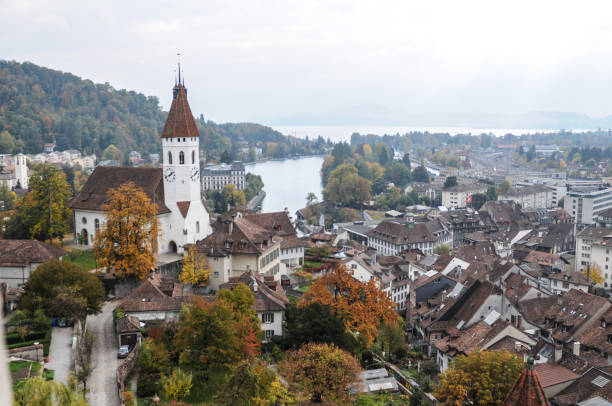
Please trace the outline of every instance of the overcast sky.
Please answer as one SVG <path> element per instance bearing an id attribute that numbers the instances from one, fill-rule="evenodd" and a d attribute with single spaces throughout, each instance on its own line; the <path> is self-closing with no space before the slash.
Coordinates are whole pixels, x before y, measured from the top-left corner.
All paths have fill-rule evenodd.
<path id="1" fill-rule="evenodd" d="M 609 2 L 481 1 L 291 1 L 225 0 L 166 1 L 0 0 L 0 59 L 28 61 L 122 88 L 131 89 L 159 97 L 165 109 L 170 103 L 177 52 L 181 52 L 192 111 L 215 121 L 260 121 L 271 125 L 290 117 L 306 115 L 329 115 L 373 109 L 405 111 L 416 113 L 520 113 L 534 111 L 573 111 L 597 117 L 612 114 L 612 6 Z"/>

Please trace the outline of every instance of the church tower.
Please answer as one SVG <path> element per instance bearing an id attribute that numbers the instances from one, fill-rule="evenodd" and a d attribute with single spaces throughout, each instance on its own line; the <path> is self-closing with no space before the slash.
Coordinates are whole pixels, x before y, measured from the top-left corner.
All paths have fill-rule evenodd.
<path id="1" fill-rule="evenodd" d="M 15 177 L 18 182 L 19 186 L 23 189 L 29 189 L 29 181 L 27 164 L 25 155 L 20 153 L 14 156 L 14 173 Z"/>
<path id="2" fill-rule="evenodd" d="M 165 205 L 172 211 L 168 226 L 163 228 L 168 236 L 163 236 L 161 251 L 165 251 L 163 245 L 167 245 L 167 251 L 181 253 L 185 244 L 194 243 L 211 233 L 209 217 L 202 202 L 201 189 L 199 153 L 199 132 L 187 100 L 187 90 L 181 81 L 179 64 L 179 78 L 173 89 L 173 98 L 166 122 L 161 133 L 162 149 L 164 196 Z"/>

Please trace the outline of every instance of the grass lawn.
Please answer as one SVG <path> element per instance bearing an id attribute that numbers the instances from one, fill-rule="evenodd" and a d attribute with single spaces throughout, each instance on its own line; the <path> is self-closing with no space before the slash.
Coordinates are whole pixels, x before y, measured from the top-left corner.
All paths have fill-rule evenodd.
<path id="1" fill-rule="evenodd" d="M 313 261 L 305 261 L 304 264 L 304 268 L 318 268 L 322 266 L 323 264 L 324 263 Z"/>
<path id="2" fill-rule="evenodd" d="M 71 252 L 63 257 L 64 261 L 73 263 L 82 267 L 88 270 L 96 269 L 96 263 L 93 251 L 91 250 L 72 250 Z"/>

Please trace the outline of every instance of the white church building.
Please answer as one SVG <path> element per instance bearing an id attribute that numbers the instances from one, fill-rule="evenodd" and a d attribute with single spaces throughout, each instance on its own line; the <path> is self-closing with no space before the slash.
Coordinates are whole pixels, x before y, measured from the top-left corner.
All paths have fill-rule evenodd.
<path id="1" fill-rule="evenodd" d="M 130 182 L 143 189 L 151 201 L 157 205 L 157 215 L 161 226 L 158 247 L 160 253 L 183 253 L 186 244 L 191 244 L 208 236 L 211 232 L 210 220 L 202 199 L 199 154 L 199 132 L 187 100 L 187 91 L 179 76 L 179 82 L 174 86 L 172 104 L 161 135 L 163 155 L 163 168 L 109 167 L 97 166 L 82 189 L 69 203 L 69 207 L 73 209 L 75 229 L 80 243 L 87 246 L 93 245 L 96 234 L 105 222 L 103 207 L 108 200 L 107 192 L 125 183 Z"/>
<path id="2" fill-rule="evenodd" d="M 13 172 L 4 173 L 0 173 L 0 183 L 5 185 L 12 190 L 18 187 L 22 189 L 28 189 L 29 185 L 29 179 L 27 163 L 26 157 L 23 153 L 19 153 L 12 157 Z"/>

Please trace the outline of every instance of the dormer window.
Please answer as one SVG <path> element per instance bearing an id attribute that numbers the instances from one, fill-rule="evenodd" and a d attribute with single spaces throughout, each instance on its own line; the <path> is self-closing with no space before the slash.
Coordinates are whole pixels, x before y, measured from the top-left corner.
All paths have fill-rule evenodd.
<path id="1" fill-rule="evenodd" d="M 602 318 L 600 325 L 601 328 L 606 328 L 606 321 L 603 319 Z"/>

